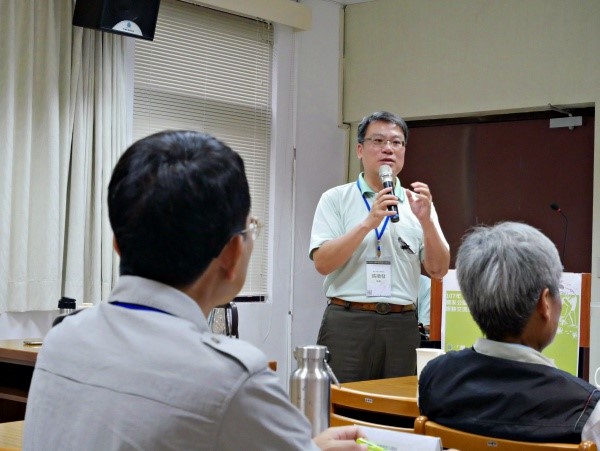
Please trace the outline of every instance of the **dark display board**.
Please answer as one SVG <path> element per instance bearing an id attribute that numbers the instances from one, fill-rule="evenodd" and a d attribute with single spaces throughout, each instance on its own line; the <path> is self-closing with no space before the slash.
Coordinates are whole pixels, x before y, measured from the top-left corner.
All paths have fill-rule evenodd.
<path id="1" fill-rule="evenodd" d="M 497 122 L 473 123 L 409 123 L 410 137 L 407 148 L 404 168 L 400 174 L 401 183 L 406 186 L 415 181 L 422 181 L 430 186 L 443 231 L 451 246 L 452 268 L 462 236 L 469 228 L 477 224 L 491 224 L 507 220 L 525 222 L 541 230 L 555 243 L 561 257 L 565 251 L 563 265 L 566 272 L 591 272 L 594 117 L 593 113 L 583 117 L 583 125 L 572 130 L 565 128 L 549 128 L 549 118 L 515 120 L 511 115 Z M 565 218 L 549 207 L 553 203 L 558 204 L 568 219 L 568 229 L 565 243 Z"/>

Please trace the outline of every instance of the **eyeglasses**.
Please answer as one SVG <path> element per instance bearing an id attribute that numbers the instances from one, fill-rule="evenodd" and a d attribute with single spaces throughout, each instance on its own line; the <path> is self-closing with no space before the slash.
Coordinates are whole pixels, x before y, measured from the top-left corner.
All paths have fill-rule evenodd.
<path id="1" fill-rule="evenodd" d="M 249 224 L 247 228 L 237 233 L 245 237 L 249 234 L 253 241 L 257 240 L 263 227 L 263 223 L 257 218 L 251 215 Z"/>
<path id="2" fill-rule="evenodd" d="M 398 150 L 405 147 L 406 144 L 404 140 L 396 139 L 391 140 L 387 140 L 382 138 L 365 138 L 364 141 L 370 141 L 373 147 L 379 149 L 383 148 L 389 143 L 390 147 L 394 150 Z"/>

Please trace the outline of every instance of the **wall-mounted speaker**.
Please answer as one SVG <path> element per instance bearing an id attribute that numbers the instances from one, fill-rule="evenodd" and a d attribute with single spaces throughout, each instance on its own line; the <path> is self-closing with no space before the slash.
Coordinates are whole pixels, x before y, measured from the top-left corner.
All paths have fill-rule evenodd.
<path id="1" fill-rule="evenodd" d="M 159 8 L 160 0 L 76 0 L 72 24 L 78 26 L 150 40 L 153 40 Z"/>

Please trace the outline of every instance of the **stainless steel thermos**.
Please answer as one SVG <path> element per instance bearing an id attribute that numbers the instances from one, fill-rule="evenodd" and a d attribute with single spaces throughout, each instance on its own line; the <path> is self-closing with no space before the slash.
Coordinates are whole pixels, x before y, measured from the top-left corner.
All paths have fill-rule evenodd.
<path id="1" fill-rule="evenodd" d="M 330 387 L 330 376 L 327 370 L 327 347 L 318 345 L 297 347 L 293 353 L 299 367 L 292 374 L 290 380 L 290 394 L 291 402 L 303 412 L 311 424 L 313 437 L 329 427 Z"/>

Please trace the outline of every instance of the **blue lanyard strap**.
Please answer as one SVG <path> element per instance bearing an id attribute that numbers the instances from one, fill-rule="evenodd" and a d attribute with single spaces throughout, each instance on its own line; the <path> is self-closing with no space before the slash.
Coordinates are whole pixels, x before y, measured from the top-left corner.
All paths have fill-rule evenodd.
<path id="1" fill-rule="evenodd" d="M 376 227 L 374 230 L 377 240 L 377 255 L 379 258 L 381 254 L 380 241 L 385 231 L 390 218 L 388 215 L 385 219 L 383 227 L 381 229 L 381 233 Z M 372 210 L 367 200 L 365 195 L 362 191 L 360 187 L 359 179 L 358 177 L 357 182 L 357 187 L 369 212 Z"/>
<path id="2" fill-rule="evenodd" d="M 129 303 L 118 301 L 111 301 L 110 304 L 121 307 L 133 310 L 153 311 L 157 312 L 171 315 L 171 314 L 165 311 L 156 308 L 138 304 Z"/>

